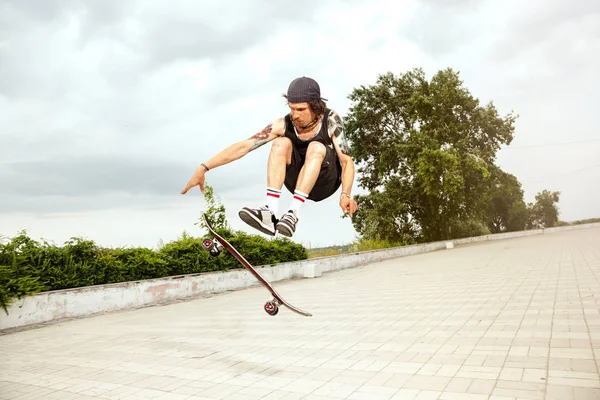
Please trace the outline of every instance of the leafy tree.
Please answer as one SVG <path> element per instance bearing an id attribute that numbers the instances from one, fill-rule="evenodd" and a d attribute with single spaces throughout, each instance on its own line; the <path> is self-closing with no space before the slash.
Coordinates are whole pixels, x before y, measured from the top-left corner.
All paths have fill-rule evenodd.
<path id="1" fill-rule="evenodd" d="M 502 144 L 509 144 L 513 136 L 515 116 L 500 117 L 492 102 L 483 107 L 463 86 L 458 74 L 450 69 L 439 71 L 428 82 L 422 69 L 415 69 L 399 76 L 387 73 L 378 77 L 375 85 L 355 88 L 349 97 L 353 103 L 345 119 L 354 157 L 359 165 L 359 183 L 370 192 L 366 195 L 356 197 L 360 206 L 354 223 L 355 229 L 367 239 L 378 239 L 407 242 L 411 237 L 423 241 L 433 241 L 453 237 L 453 226 L 457 227 L 457 221 L 473 221 L 479 232 L 487 213 L 485 195 L 496 153 Z"/>
<path id="2" fill-rule="evenodd" d="M 514 175 L 504 172 L 499 167 L 491 166 L 492 177 L 488 194 L 488 213 L 487 224 L 491 232 L 494 233 L 524 230 L 527 227 L 528 215 L 527 207 L 523 198 L 523 191 L 520 183 Z"/>
<path id="3" fill-rule="evenodd" d="M 381 241 L 395 245 L 405 245 L 414 244 L 418 242 L 420 238 L 420 233 L 418 227 L 418 223 L 411 217 L 407 203 L 401 200 L 406 197 L 401 191 L 405 188 L 396 182 L 396 178 L 385 184 L 384 191 L 372 190 L 368 196 L 359 195 L 355 196 L 356 200 L 360 205 L 360 212 L 356 212 L 353 222 L 356 231 L 362 235 L 363 239 L 377 241 Z"/>
<path id="4" fill-rule="evenodd" d="M 529 215 L 530 213 L 529 227 L 534 228 L 549 228 L 557 225 L 559 218 L 559 211 L 557 205 L 555 204 L 559 202 L 560 191 L 554 191 L 544 190 L 535 195 L 536 203 L 528 203 Z"/>
<path id="5" fill-rule="evenodd" d="M 514 201 L 510 207 L 509 212 L 509 216 L 508 223 L 506 227 L 507 232 L 521 231 L 526 229 L 529 218 L 529 212 L 526 205 L 524 201 Z"/>

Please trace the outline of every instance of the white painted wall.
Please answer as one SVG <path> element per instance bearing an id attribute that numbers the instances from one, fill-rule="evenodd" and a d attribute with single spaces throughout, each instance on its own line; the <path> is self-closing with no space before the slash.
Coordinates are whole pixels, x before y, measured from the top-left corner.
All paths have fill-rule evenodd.
<path id="1" fill-rule="evenodd" d="M 186 275 L 155 279 L 44 292 L 15 301 L 8 309 L 8 315 L 0 308 L 0 330 L 24 327 L 42 323 L 58 321 L 67 318 L 83 317 L 95 314 L 167 303 L 174 301 L 259 285 L 255 278 L 244 268 L 228 271 Z M 311 259 L 300 261 L 260 267 L 258 269 L 262 276 L 270 282 L 314 276 L 318 277 L 322 273 L 330 272 L 395 258 L 439 250 L 451 251 L 454 246 L 491 240 L 497 240 L 594 227 L 600 227 L 600 223 L 490 235 L 387 249 Z M 313 276 L 315 270 L 320 272 Z"/>

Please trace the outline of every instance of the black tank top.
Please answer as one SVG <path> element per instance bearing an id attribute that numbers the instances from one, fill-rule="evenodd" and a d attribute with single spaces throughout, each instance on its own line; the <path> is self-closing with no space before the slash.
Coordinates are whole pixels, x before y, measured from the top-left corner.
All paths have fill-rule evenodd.
<path id="1" fill-rule="evenodd" d="M 316 135 L 307 140 L 302 140 L 298 138 L 289 113 L 285 117 L 285 137 L 287 137 L 291 140 L 293 145 L 300 153 L 303 157 L 305 155 L 307 147 L 311 142 L 316 141 L 323 143 L 327 147 L 334 148 L 332 141 L 327 128 L 328 124 L 327 124 L 330 111 L 329 109 L 325 109 L 322 119 L 320 128 Z"/>

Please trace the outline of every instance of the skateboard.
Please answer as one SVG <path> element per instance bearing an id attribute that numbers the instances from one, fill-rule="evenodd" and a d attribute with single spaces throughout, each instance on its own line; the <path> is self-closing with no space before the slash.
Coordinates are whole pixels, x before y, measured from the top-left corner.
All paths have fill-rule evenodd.
<path id="1" fill-rule="evenodd" d="M 294 312 L 304 316 L 312 316 L 312 314 L 299 309 L 286 302 L 275 290 L 269 282 L 263 278 L 253 266 L 226 240 L 216 232 L 214 230 L 205 213 L 201 213 L 210 232 L 214 237 L 214 239 L 208 238 L 204 238 L 202 242 L 202 247 L 212 256 L 218 256 L 224 249 L 235 258 L 241 264 L 253 274 L 256 278 L 272 295 L 273 299 L 265 303 L 264 308 L 269 315 L 274 316 L 279 312 L 279 306 L 282 305 Z"/>

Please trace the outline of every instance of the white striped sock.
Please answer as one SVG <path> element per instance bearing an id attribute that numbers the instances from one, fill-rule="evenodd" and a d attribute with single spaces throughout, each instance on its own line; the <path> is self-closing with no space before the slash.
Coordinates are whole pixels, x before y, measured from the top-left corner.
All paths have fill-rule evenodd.
<path id="1" fill-rule="evenodd" d="M 279 190 L 269 187 L 267 187 L 266 196 L 267 194 L 267 205 L 272 212 L 276 215 L 278 212 L 278 206 L 281 193 L 281 190 Z"/>
<path id="2" fill-rule="evenodd" d="M 307 199 L 308 195 L 300 191 L 296 190 L 295 190 L 292 202 L 290 209 L 295 211 L 297 212 Z"/>

